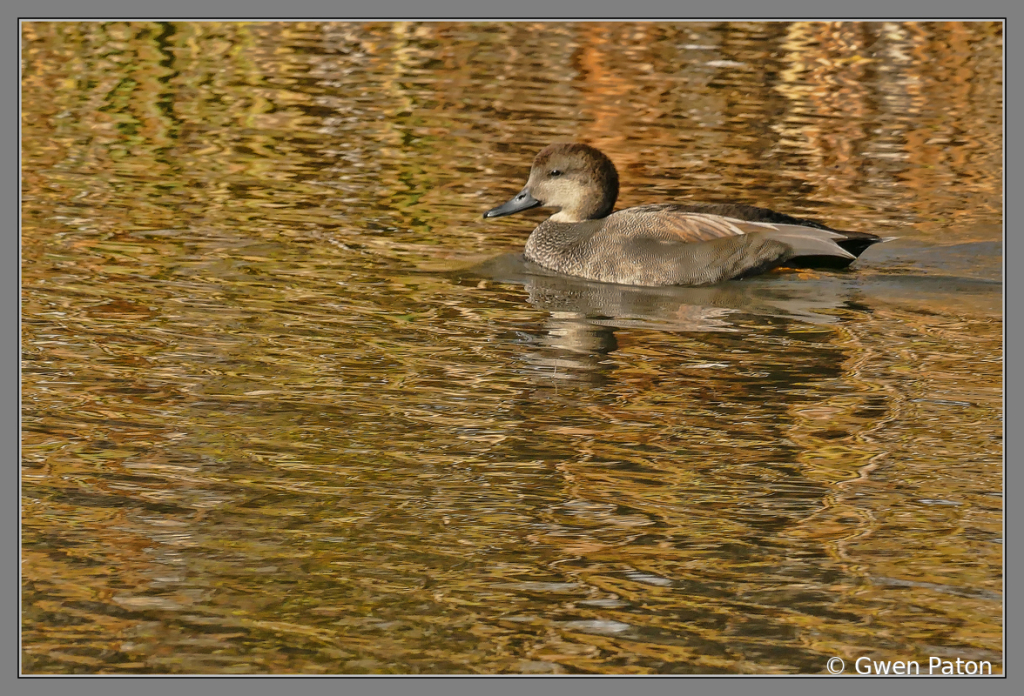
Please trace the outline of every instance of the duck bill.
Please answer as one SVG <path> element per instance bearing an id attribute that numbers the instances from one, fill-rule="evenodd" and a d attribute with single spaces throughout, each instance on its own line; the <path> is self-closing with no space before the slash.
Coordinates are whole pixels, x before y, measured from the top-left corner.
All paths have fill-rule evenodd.
<path id="1" fill-rule="evenodd" d="M 494 218 L 508 215 L 539 206 L 543 203 L 532 197 L 526 188 L 509 201 L 502 205 L 488 211 L 482 216 L 485 218 Z"/>

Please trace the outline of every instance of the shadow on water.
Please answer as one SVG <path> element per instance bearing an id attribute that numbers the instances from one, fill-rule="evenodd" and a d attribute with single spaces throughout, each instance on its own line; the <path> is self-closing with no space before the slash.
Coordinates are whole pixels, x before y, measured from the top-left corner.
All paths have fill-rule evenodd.
<path id="1" fill-rule="evenodd" d="M 832 323 L 835 318 L 821 312 L 840 307 L 845 299 L 835 294 L 835 288 L 787 283 L 766 284 L 762 281 L 733 281 L 705 287 L 638 287 L 592 282 L 551 272 L 523 258 L 522 254 L 509 253 L 462 271 L 463 275 L 483 277 L 500 282 L 520 284 L 527 288 L 531 305 L 556 314 L 574 314 L 596 324 L 614 327 L 642 327 L 676 331 L 733 331 L 725 319 L 730 313 L 743 312 L 769 316 L 797 318 L 814 323 Z"/>
<path id="2" fill-rule="evenodd" d="M 521 253 L 506 253 L 449 274 L 459 282 L 471 282 L 477 279 L 524 286 L 531 306 L 550 312 L 546 344 L 577 353 L 606 354 L 616 349 L 615 329 L 640 328 L 679 332 L 727 332 L 744 330 L 735 320 L 749 315 L 817 324 L 834 324 L 849 315 L 839 311 L 870 312 L 874 303 L 913 305 L 932 302 L 945 303 L 951 296 L 979 311 L 1000 312 L 1002 282 L 998 280 L 1001 246 L 997 243 L 978 243 L 943 247 L 901 246 L 897 241 L 881 260 L 883 271 L 854 269 L 815 273 L 809 279 L 791 271 L 704 287 L 640 287 L 598 283 L 555 273 L 525 259 Z M 942 268 L 946 273 L 921 273 L 922 267 Z M 983 278 L 949 273 L 980 271 Z"/>

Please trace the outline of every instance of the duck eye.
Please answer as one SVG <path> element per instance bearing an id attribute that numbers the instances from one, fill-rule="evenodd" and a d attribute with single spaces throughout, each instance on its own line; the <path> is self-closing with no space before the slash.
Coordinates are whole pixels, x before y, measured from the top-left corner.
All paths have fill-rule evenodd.
<path id="1" fill-rule="evenodd" d="M 562 170 L 554 169 L 549 172 L 549 176 L 556 177 L 560 176 L 563 174 Z"/>

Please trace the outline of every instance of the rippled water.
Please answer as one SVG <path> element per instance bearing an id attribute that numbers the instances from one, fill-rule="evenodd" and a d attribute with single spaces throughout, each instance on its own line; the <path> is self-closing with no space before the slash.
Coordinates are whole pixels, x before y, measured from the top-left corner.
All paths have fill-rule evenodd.
<path id="1" fill-rule="evenodd" d="M 601 24 L 296 24 L 23 24 L 22 257 L 22 662 L 24 673 L 823 673 L 828 658 L 988 660 L 1002 672 L 1002 36 L 999 24 Z M 678 199 L 748 202 L 900 239 L 870 249 L 849 272 L 783 272 L 709 288 L 644 289 L 588 283 L 537 272 L 517 255 L 543 211 L 490 222 L 479 216 L 521 188 L 533 153 L 553 140 L 583 139 L 605 150 L 620 167 L 621 206 Z"/>

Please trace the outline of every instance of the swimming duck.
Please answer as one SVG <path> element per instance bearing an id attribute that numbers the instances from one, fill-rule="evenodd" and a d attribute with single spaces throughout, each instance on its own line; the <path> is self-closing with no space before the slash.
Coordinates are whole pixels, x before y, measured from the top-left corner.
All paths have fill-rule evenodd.
<path id="1" fill-rule="evenodd" d="M 760 274 L 781 265 L 846 267 L 869 246 L 885 239 L 870 233 L 836 231 L 820 223 L 752 206 L 733 204 L 656 204 L 639 206 L 612 212 L 618 193 L 618 174 L 612 161 L 597 149 L 582 143 L 556 143 L 544 148 L 535 158 L 525 188 L 505 204 L 485 212 L 484 218 L 496 218 L 540 206 L 559 209 L 532 232 L 525 246 L 525 258 L 553 271 L 596 281 L 641 286 L 683 285 L 698 286 Z"/>

